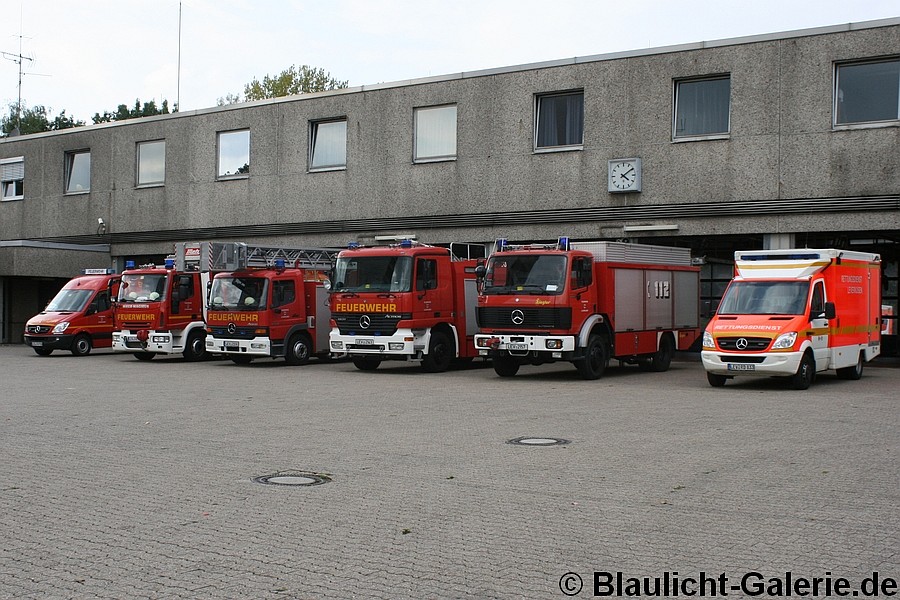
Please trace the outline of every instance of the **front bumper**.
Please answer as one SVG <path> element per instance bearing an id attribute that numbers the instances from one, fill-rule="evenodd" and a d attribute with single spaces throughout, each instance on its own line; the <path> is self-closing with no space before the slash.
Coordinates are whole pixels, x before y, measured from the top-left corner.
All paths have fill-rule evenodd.
<path id="1" fill-rule="evenodd" d="M 384 336 L 344 335 L 336 328 L 332 328 L 329 337 L 329 348 L 334 357 L 362 357 L 386 359 L 422 359 L 430 342 L 430 330 L 414 330 L 407 328 L 397 329 L 393 335 Z"/>
<path id="2" fill-rule="evenodd" d="M 491 351 L 500 352 L 507 352 L 513 356 L 526 356 L 530 353 L 550 353 L 553 358 L 564 358 L 575 351 L 575 337 L 570 335 L 513 334 L 475 334 L 475 346 L 480 356 L 491 356 Z"/>
<path id="3" fill-rule="evenodd" d="M 209 334 L 206 338 L 206 348 L 207 352 L 231 356 L 235 355 L 261 357 L 269 357 L 276 356 L 273 352 L 273 346 L 271 340 L 267 337 L 255 337 L 251 339 L 240 339 L 240 340 L 217 338 Z"/>
<path id="4" fill-rule="evenodd" d="M 136 331 L 122 330 L 113 333 L 112 344 L 112 350 L 116 352 L 148 352 L 170 354 L 174 352 L 173 343 L 173 336 L 169 333 L 161 333 L 149 332 L 149 336 L 146 342 L 142 342 L 138 340 Z"/>
<path id="5" fill-rule="evenodd" d="M 72 334 L 54 334 L 44 335 L 24 334 L 24 343 L 32 347 L 41 348 L 49 350 L 67 350 L 71 348 L 75 336 Z"/>
<path id="6" fill-rule="evenodd" d="M 719 375 L 730 376 L 744 375 L 771 376 L 790 376 L 796 373 L 804 353 L 800 352 L 737 353 L 728 353 L 720 351 L 702 350 L 701 355 L 702 364 L 707 372 Z"/>

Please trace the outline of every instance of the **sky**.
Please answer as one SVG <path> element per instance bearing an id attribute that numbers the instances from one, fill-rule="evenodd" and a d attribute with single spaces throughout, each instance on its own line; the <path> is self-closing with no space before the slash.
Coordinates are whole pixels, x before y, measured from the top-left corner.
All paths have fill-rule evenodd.
<path id="1" fill-rule="evenodd" d="M 112 112 L 121 104 L 134 105 L 134 100 L 179 103 L 182 111 L 209 108 L 228 94 L 241 94 L 246 83 L 303 63 L 320 68 L 352 87 L 569 58 L 819 27 L 900 16 L 898 0 L 542 0 L 167 0 L 80 0 L 0 0 L 4 22 L 0 43 L 0 100 L 6 106 L 17 103 L 21 52 L 23 106 L 46 106 L 51 119 L 61 112 L 90 124 L 94 113 Z M 179 69 L 179 11 L 181 24 Z"/>

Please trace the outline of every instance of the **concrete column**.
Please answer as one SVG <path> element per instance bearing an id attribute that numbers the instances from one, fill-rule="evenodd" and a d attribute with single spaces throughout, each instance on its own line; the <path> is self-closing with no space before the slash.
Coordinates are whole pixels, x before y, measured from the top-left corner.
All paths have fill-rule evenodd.
<path id="1" fill-rule="evenodd" d="M 763 249 L 768 250 L 795 248 L 795 234 L 791 233 L 774 233 L 772 234 L 764 234 Z"/>

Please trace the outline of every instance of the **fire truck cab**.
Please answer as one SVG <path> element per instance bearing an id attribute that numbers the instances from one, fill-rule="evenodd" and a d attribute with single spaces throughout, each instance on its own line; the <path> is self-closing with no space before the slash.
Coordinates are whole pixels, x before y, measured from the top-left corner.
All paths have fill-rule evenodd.
<path id="1" fill-rule="evenodd" d="M 735 277 L 728 286 L 716 313 L 704 332 L 701 356 L 710 386 L 720 387 L 735 376 L 784 376 L 794 389 L 808 389 L 818 372 L 834 369 L 840 378 L 855 380 L 861 378 L 864 363 L 880 355 L 881 309 L 880 289 L 881 261 L 879 255 L 838 249 L 779 249 L 735 252 Z"/>
<path id="2" fill-rule="evenodd" d="M 121 277 L 107 269 L 84 269 L 84 275 L 73 278 L 60 290 L 43 311 L 29 320 L 25 326 L 24 340 L 39 356 L 48 356 L 55 350 L 69 350 L 75 357 L 89 354 L 92 348 L 110 348 L 114 326 L 113 299 L 118 290 Z"/>

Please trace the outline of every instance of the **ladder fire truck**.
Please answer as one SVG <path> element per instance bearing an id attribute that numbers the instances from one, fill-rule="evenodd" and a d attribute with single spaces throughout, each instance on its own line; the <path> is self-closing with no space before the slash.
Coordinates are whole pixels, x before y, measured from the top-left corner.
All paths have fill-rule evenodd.
<path id="1" fill-rule="evenodd" d="M 130 352 L 140 360 L 150 360 L 157 354 L 181 353 L 186 360 L 195 361 L 205 358 L 205 311 L 209 274 L 200 270 L 201 253 L 208 243 L 175 243 L 175 253 L 166 258 L 164 267 L 151 264 L 135 268 L 133 263 L 125 264 L 115 312 L 116 330 L 113 334 L 112 349 L 117 352 Z"/>
<path id="2" fill-rule="evenodd" d="M 206 349 L 210 352 L 227 356 L 235 363 L 246 364 L 257 358 L 284 358 L 288 364 L 297 365 L 307 363 L 312 355 L 329 358 L 328 341 L 330 314 L 326 289 L 323 285 L 338 250 L 320 248 L 300 249 L 255 246 L 237 242 L 212 244 L 208 263 L 200 268 L 219 271 L 213 278 L 208 305 Z"/>
<path id="3" fill-rule="evenodd" d="M 502 377 L 514 376 L 522 364 L 543 364 L 561 360 L 573 363 L 583 379 L 596 379 L 602 376 L 611 358 L 641 366 L 645 370 L 666 371 L 676 349 L 687 349 L 699 336 L 699 268 L 691 265 L 690 249 L 612 242 L 590 242 L 570 243 L 564 236 L 554 245 L 511 246 L 499 239 L 485 267 L 478 271 L 484 278 L 478 301 L 478 321 L 480 333 L 474 337 L 480 355 L 492 357 L 495 372 Z"/>
<path id="4" fill-rule="evenodd" d="M 451 249 L 423 244 L 407 239 L 388 246 L 361 247 L 355 243 L 338 255 L 331 283 L 332 330 L 330 337 L 331 351 L 336 357 L 350 356 L 358 369 L 365 371 L 375 370 L 383 360 L 419 361 L 426 372 L 446 371 L 453 361 L 470 360 L 478 355 L 473 342 L 476 331 L 475 307 L 477 298 L 476 259 L 458 259 Z M 466 250 L 467 255 L 470 245 L 454 245 Z M 483 255 L 484 247 L 478 245 L 479 254 Z"/>

